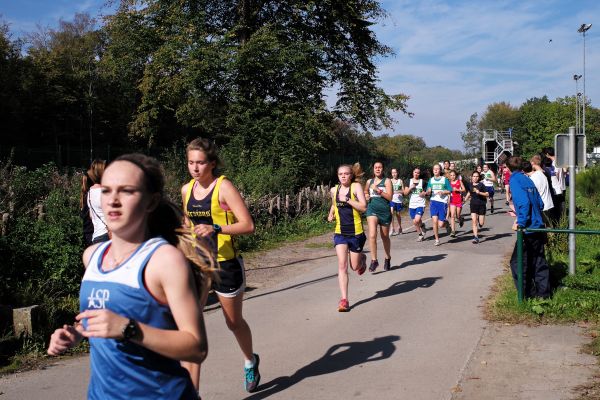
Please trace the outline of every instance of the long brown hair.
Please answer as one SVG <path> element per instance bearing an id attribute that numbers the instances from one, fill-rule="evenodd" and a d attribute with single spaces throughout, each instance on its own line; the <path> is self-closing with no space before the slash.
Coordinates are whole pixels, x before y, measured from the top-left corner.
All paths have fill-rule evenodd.
<path id="1" fill-rule="evenodd" d="M 106 160 L 96 159 L 91 163 L 90 167 L 84 175 L 82 179 L 81 193 L 80 200 L 80 208 L 83 208 L 87 193 L 91 187 L 95 184 L 99 184 L 103 175 L 106 165 Z"/>
<path id="2" fill-rule="evenodd" d="M 158 205 L 148 216 L 148 227 L 151 237 L 160 236 L 179 249 L 192 264 L 195 279 L 200 294 L 209 289 L 212 281 L 218 278 L 216 274 L 217 265 L 212 247 L 206 240 L 194 237 L 191 229 L 183 226 L 183 215 L 182 210 L 166 197 L 164 193 L 165 179 L 161 165 L 156 159 L 139 153 L 121 155 L 113 161 L 127 161 L 137 166 L 143 171 L 145 188 L 150 195 L 158 194 L 160 198 Z"/>

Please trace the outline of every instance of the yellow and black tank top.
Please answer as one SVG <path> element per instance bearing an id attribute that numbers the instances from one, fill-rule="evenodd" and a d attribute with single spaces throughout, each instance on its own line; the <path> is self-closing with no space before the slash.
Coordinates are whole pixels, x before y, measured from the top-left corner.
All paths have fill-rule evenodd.
<path id="1" fill-rule="evenodd" d="M 193 191 L 196 181 L 192 179 L 188 184 L 185 201 L 185 207 L 184 212 L 193 225 L 204 224 L 217 224 L 223 226 L 235 223 L 235 215 L 224 204 L 219 203 L 219 193 L 220 187 L 225 176 L 220 176 L 216 181 L 211 191 L 202 199 L 196 199 L 193 195 Z M 231 235 L 221 233 L 214 236 L 213 238 L 218 262 L 234 259 L 238 256 L 238 250 L 233 238 Z"/>
<path id="2" fill-rule="evenodd" d="M 335 190 L 335 199 L 334 206 L 336 221 L 335 233 L 344 235 L 345 236 L 354 236 L 363 233 L 362 223 L 360 213 L 350 205 L 347 202 L 349 199 L 356 200 L 353 190 L 354 183 L 352 183 L 346 197 L 346 202 L 340 202 L 339 199 L 340 185 L 336 185 Z"/>

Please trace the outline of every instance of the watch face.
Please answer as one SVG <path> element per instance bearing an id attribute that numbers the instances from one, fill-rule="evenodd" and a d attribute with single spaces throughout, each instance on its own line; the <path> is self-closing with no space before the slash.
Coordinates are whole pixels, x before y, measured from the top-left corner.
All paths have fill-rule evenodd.
<path id="1" fill-rule="evenodd" d="M 129 339 L 137 335 L 137 326 L 135 322 L 136 321 L 130 320 L 128 324 L 126 326 L 123 332 L 123 335 L 125 339 Z"/>

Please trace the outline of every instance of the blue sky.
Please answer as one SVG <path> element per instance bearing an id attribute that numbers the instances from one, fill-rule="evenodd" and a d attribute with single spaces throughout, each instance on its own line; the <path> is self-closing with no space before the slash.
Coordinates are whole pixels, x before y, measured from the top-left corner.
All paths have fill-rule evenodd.
<path id="1" fill-rule="evenodd" d="M 577 29 L 583 22 L 595 25 L 586 33 L 586 95 L 593 106 L 599 107 L 600 94 L 600 2 L 593 0 L 566 1 L 562 0 L 497 1 L 493 0 L 468 1 L 452 0 L 386 0 L 381 3 L 390 15 L 374 28 L 381 42 L 393 48 L 395 56 L 379 60 L 381 86 L 389 93 L 404 93 L 410 96 L 408 109 L 415 114 L 413 118 L 397 115 L 398 122 L 389 133 L 411 134 L 423 137 L 429 146 L 440 145 L 456 149 L 462 148 L 460 134 L 471 114 L 477 112 L 481 115 L 490 103 L 505 101 L 517 106 L 529 98 L 546 95 L 551 99 L 572 95 L 577 91 L 573 75 L 583 73 L 583 40 Z M 76 12 L 87 12 L 93 15 L 108 11 L 102 7 L 106 0 L 0 0 L 0 13 L 16 35 L 36 30 L 36 25 L 55 27 L 60 18 L 70 20 Z M 580 80 L 579 92 L 583 86 Z"/>

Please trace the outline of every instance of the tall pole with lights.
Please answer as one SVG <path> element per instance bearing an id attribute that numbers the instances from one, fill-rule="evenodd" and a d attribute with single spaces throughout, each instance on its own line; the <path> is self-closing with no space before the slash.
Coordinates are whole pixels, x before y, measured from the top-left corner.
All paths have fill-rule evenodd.
<path id="1" fill-rule="evenodd" d="M 575 105 L 576 117 L 576 122 L 575 126 L 576 130 L 576 134 L 580 134 L 580 117 L 579 113 L 580 101 L 580 94 L 578 88 L 578 81 L 582 76 L 583 75 L 578 75 L 576 74 L 572 76 L 576 83 Z"/>
<path id="2" fill-rule="evenodd" d="M 586 40 L 585 41 L 586 36 L 586 32 L 592 27 L 592 24 L 587 24 L 583 23 L 578 30 L 579 33 L 582 33 L 583 37 L 583 96 L 582 119 L 582 134 L 585 135 L 585 118 L 586 96 L 586 75 L 585 64 L 586 50 L 585 46 Z"/>

